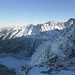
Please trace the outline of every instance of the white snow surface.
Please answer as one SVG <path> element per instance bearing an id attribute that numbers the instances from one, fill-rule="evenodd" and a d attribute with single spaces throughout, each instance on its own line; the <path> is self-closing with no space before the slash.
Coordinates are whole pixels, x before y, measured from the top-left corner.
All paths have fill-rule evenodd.
<path id="1" fill-rule="evenodd" d="M 49 69 L 48 68 L 42 67 L 39 68 L 38 65 L 37 67 L 33 67 L 33 68 L 29 70 L 28 75 L 48 75 L 50 74 L 45 74 L 41 73 L 41 71 L 45 71 Z"/>
<path id="2" fill-rule="evenodd" d="M 71 48 L 75 47 L 73 45 L 73 43 L 71 39 L 75 40 L 74 39 L 75 37 L 75 25 L 74 23 L 71 27 L 70 27 L 66 28 L 64 32 L 62 32 L 62 33 L 59 37 L 54 39 L 55 40 L 51 42 L 51 41 L 44 42 L 44 43 L 37 47 L 36 51 L 34 53 L 31 58 L 30 65 L 37 65 L 41 64 L 41 61 L 42 63 L 44 58 L 45 60 L 43 61 L 46 61 L 46 57 L 48 54 L 51 60 L 52 56 L 59 56 L 61 58 L 69 57 L 67 56 L 70 55 L 72 52 Z M 72 39 L 72 35 L 74 36 L 73 38 Z M 67 49 L 67 54 L 66 52 Z"/>
<path id="3" fill-rule="evenodd" d="M 11 69 L 12 68 L 14 68 L 16 72 L 17 75 L 18 75 L 19 71 L 20 73 L 21 67 L 26 61 L 27 63 L 27 60 L 25 59 L 20 59 L 20 60 L 16 58 L 12 57 L 9 56 L 9 57 L 0 58 L 1 65 L 2 64 L 6 66 Z"/>
<path id="4" fill-rule="evenodd" d="M 66 62 L 70 62 L 72 61 L 68 59 L 66 60 L 62 59 L 65 58 L 65 57 L 68 58 L 68 57 L 72 52 L 72 50 L 70 48 L 74 47 L 75 45 L 73 47 L 73 43 L 71 39 L 72 39 L 71 35 L 74 34 L 75 34 L 75 25 L 69 27 L 70 24 L 71 26 L 74 22 L 69 21 L 68 23 L 66 22 L 67 23 L 62 22 L 62 23 L 57 22 L 59 23 L 50 22 L 43 24 L 32 25 L 25 27 L 20 27 L 16 29 L 15 26 L 13 29 L 12 27 L 12 32 L 10 28 L 6 30 L 9 30 L 10 32 L 11 33 L 7 32 L 6 34 L 3 38 L 3 40 L 7 38 L 7 36 L 10 40 L 12 37 L 17 38 L 15 37 L 20 37 L 28 35 L 36 35 L 40 33 L 38 32 L 42 32 L 52 30 L 58 29 L 59 30 L 63 30 L 61 29 L 65 28 L 67 29 L 63 32 L 62 33 L 59 37 L 54 39 L 55 40 L 51 42 L 51 41 L 44 42 L 44 43 L 37 47 L 36 51 L 34 52 L 29 63 L 30 66 L 40 65 L 41 63 L 46 61 L 46 60 L 54 58 L 56 56 L 61 57 L 60 60 L 60 64 L 67 66 L 69 70 L 69 68 L 71 69 L 69 71 L 63 70 L 62 70 L 58 72 L 57 73 L 53 72 L 54 74 L 51 75 L 75 75 L 75 72 L 71 72 L 74 70 L 75 70 L 75 69 L 72 68 L 72 69 L 69 67 L 67 65 L 69 64 Z M 18 73 L 21 69 L 21 66 L 26 62 L 27 62 L 25 59 L 21 60 L 16 59 L 12 57 L 6 57 L 4 58 L 0 58 L 1 63 L 4 65 L 5 65 L 10 68 L 14 68 L 16 69 L 17 75 L 18 75 Z M 44 68 L 38 67 L 34 67 L 30 69 L 28 73 L 28 75 L 50 75 L 48 74 L 44 74 L 40 72 L 46 70 L 44 66 Z M 74 35 L 73 39 L 73 41 L 75 37 Z M 65 61 L 63 63 L 61 60 Z M 57 65 L 58 68 L 58 64 L 54 64 Z M 48 58 L 46 57 L 49 56 Z M 72 66 L 73 66 L 72 64 L 71 68 Z M 66 28 L 67 27 L 69 28 Z M 14 30 L 16 31 L 13 31 Z M 11 37 L 8 37 L 9 36 Z"/>
<path id="5" fill-rule="evenodd" d="M 75 75 L 75 72 L 62 70 L 60 71 L 55 75 Z"/>
<path id="6" fill-rule="evenodd" d="M 41 73 L 42 71 L 45 72 L 49 70 L 50 69 L 46 67 L 42 67 L 36 66 L 38 67 L 33 67 L 33 68 L 29 70 L 28 75 L 75 75 L 75 72 L 63 70 L 57 71 L 53 71 L 49 74 L 45 73 Z"/>
<path id="7" fill-rule="evenodd" d="M 26 36 L 26 35 L 36 35 L 39 34 L 40 32 L 45 32 L 45 31 L 54 30 L 54 29 L 62 30 L 63 28 L 67 28 L 65 27 L 65 23 L 64 22 L 56 23 L 55 22 L 51 22 L 49 25 L 48 23 L 44 23 L 44 24 L 37 24 L 37 25 L 30 24 L 29 26 L 22 26 L 21 28 L 20 26 L 12 26 L 12 27 L 6 27 L 6 28 L 1 29 L 0 33 L 2 30 L 6 30 L 6 32 L 2 34 L 5 34 L 3 38 L 4 41 L 6 38 L 11 39 L 11 38 L 22 37 L 22 36 Z M 6 33 L 6 34 L 5 33 Z"/>

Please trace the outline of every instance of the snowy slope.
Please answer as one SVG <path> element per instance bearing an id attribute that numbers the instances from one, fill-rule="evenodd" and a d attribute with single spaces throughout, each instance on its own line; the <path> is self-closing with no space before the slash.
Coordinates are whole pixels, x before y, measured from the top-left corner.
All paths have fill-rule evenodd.
<path id="1" fill-rule="evenodd" d="M 32 56 L 30 61 L 26 63 L 28 64 L 24 65 L 25 69 L 25 70 L 23 70 L 24 73 L 28 73 L 28 75 L 36 75 L 34 74 L 41 75 L 60 75 L 64 74 L 65 75 L 75 75 L 75 19 L 71 19 L 73 18 L 69 19 L 66 23 L 65 21 L 65 27 L 68 27 L 64 29 L 62 29 L 61 34 L 54 39 L 45 41 L 44 43 L 38 46 Z M 45 67 L 49 68 L 49 70 L 44 70 L 40 68 L 42 67 L 46 68 Z M 48 22 L 49 26 L 51 23 L 52 22 Z M 31 67 L 26 67 L 26 65 L 30 66 Z M 27 68 L 28 72 L 26 72 L 26 70 Z M 38 65 L 38 67 L 35 66 Z"/>
<path id="2" fill-rule="evenodd" d="M 23 27 L 18 26 L 14 26 L 1 29 L 0 34 L 0 38 L 1 36 L 0 41 L 0 53 L 5 53 L 3 52 L 10 53 L 15 53 L 20 52 L 17 54 L 21 54 L 24 53 L 23 56 L 25 54 L 27 56 L 31 56 L 34 52 L 37 47 L 44 42 L 49 41 L 47 40 L 51 40 L 51 41 L 60 35 L 62 31 L 61 29 L 66 28 L 65 23 L 66 22 L 56 23 L 51 21 L 51 23 L 49 24 L 47 23 L 34 25 L 32 24 L 28 26 L 21 26 Z"/>
<path id="3" fill-rule="evenodd" d="M 36 35 L 41 32 L 52 30 L 56 29 L 60 30 L 64 28 L 66 28 L 66 24 L 68 23 L 64 22 L 58 22 L 56 23 L 52 21 L 49 23 L 47 22 L 43 24 L 32 25 L 32 24 L 28 26 L 24 26 L 20 27 L 21 26 L 15 26 L 4 28 L 0 31 L 0 33 L 3 33 L 4 34 L 3 39 L 4 40 L 5 39 L 9 39 L 13 38 L 20 37 L 28 35 Z M 69 26 L 68 24 L 67 28 Z M 4 31 L 5 31 L 5 32 L 4 33 Z"/>
<path id="4" fill-rule="evenodd" d="M 0 63 L 6 66 L 11 69 L 12 68 L 14 68 L 17 75 L 18 75 L 21 69 L 22 64 L 23 64 L 28 61 L 27 57 L 26 59 L 18 59 L 11 56 L 7 56 L 9 57 L 0 58 Z"/>
<path id="5" fill-rule="evenodd" d="M 30 69 L 27 75 L 71 75 L 75 75 L 75 72 L 63 70 L 59 71 L 53 71 L 49 74 L 48 74 L 47 70 L 48 72 L 48 68 L 44 67 L 35 67 L 31 69 Z"/>
<path id="6" fill-rule="evenodd" d="M 18 58 L 27 56 L 31 57 L 30 61 L 26 63 L 28 63 L 28 64 L 31 68 L 28 72 L 28 75 L 35 75 L 35 73 L 36 72 L 37 74 L 42 75 L 44 74 L 40 73 L 41 70 L 45 70 L 43 69 L 41 69 L 40 66 L 47 67 L 52 68 L 54 72 L 54 70 L 62 70 L 60 71 L 56 74 L 56 71 L 55 71 L 53 75 L 61 75 L 63 72 L 65 75 L 69 74 L 72 75 L 70 74 L 75 74 L 74 71 L 75 73 L 75 19 L 72 18 L 70 19 L 66 22 L 58 22 L 56 23 L 52 21 L 47 22 L 43 24 L 32 25 L 32 24 L 28 26 L 24 26 L 20 27 L 20 26 L 11 27 L 0 29 L 0 53 L 7 53 L 5 54 L 13 53 L 18 56 Z M 15 68 L 17 70 L 17 74 L 18 72 L 21 68 L 21 66 L 25 61 L 21 60 L 23 61 L 19 60 L 19 61 L 15 59 L 8 57 L 4 58 L 2 58 L 1 61 L 2 63 L 10 68 Z M 37 65 L 40 67 L 36 67 L 32 68 L 33 66 L 34 66 Z M 9 63 L 10 59 L 11 61 L 9 65 Z M 46 74 L 44 75 L 49 75 L 50 74 Z M 14 62 L 16 63 L 11 63 Z M 33 71 L 35 70 L 35 72 Z"/>
<path id="7" fill-rule="evenodd" d="M 5 39 L 9 39 L 13 38 L 20 37 L 28 35 L 37 35 L 38 33 L 47 31 L 52 30 L 59 29 L 57 30 L 62 30 L 64 28 L 71 26 L 73 22 L 73 18 L 70 19 L 66 22 L 58 22 L 50 21 L 43 24 L 39 24 L 35 25 L 31 24 L 28 26 L 21 26 L 23 27 L 19 26 L 16 26 L 8 27 L 1 29 L 0 30 L 0 36 L 2 36 L 1 33 L 4 34 L 3 39 L 4 40 Z"/>
<path id="8" fill-rule="evenodd" d="M 61 35 L 56 38 L 52 41 L 48 41 L 47 43 L 47 41 L 40 45 L 36 50 L 32 56 L 30 61 L 29 64 L 30 66 L 39 65 L 48 66 L 49 68 L 49 66 L 56 69 L 59 69 L 64 70 L 62 69 L 66 70 L 75 71 L 75 19 L 71 19 L 67 22 L 72 25 L 64 30 L 63 31 Z"/>

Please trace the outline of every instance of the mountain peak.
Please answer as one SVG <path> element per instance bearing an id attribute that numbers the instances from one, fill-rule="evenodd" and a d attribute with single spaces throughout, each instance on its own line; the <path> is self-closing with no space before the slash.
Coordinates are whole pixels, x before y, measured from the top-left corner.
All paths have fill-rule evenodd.
<path id="1" fill-rule="evenodd" d="M 49 24 L 49 25 L 55 22 L 53 21 L 49 21 L 44 24 Z"/>
<path id="2" fill-rule="evenodd" d="M 74 18 L 70 18 L 68 21 L 69 24 L 71 25 L 75 23 L 75 19 Z"/>

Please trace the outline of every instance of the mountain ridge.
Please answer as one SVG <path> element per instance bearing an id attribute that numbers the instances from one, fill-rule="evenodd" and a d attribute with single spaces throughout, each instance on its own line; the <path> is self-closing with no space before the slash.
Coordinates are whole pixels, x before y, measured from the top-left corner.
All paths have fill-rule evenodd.
<path id="1" fill-rule="evenodd" d="M 72 70 L 70 71 L 75 71 L 74 68 L 75 70 L 75 62 L 72 61 L 74 61 L 75 61 L 74 58 L 75 60 L 75 42 L 74 44 L 75 38 L 75 21 L 72 25 L 72 26 L 69 27 L 64 30 L 64 32 L 61 32 L 63 33 L 52 41 L 53 42 L 49 41 L 45 42 L 38 47 L 35 51 L 31 58 L 31 61 L 28 63 L 32 66 L 37 65 L 41 65 L 39 64 L 53 67 L 54 65 L 54 68 L 58 68 L 62 69 L 62 67 L 65 69 Z M 71 64 L 71 62 L 72 62 L 74 64 Z M 62 66 L 63 67 L 60 66 L 61 64 Z"/>
<path id="2" fill-rule="evenodd" d="M 58 22 L 56 23 L 52 21 L 47 22 L 43 24 L 39 24 L 35 25 L 31 24 L 29 26 L 25 26 L 19 27 L 18 26 L 12 27 L 4 28 L 0 30 L 0 55 L 3 54 L 6 56 L 10 56 L 10 55 L 14 57 L 17 57 L 18 59 L 22 59 L 26 57 L 29 57 L 27 58 L 31 59 L 22 66 L 22 73 L 26 73 L 26 75 L 29 71 L 30 70 L 34 68 L 38 68 L 38 70 L 43 67 L 41 67 L 41 66 L 49 68 L 49 70 L 44 73 L 48 72 L 52 75 L 57 75 L 55 74 L 51 74 L 52 71 L 54 71 L 58 72 L 59 70 L 74 71 L 75 73 L 75 20 L 74 18 L 70 18 L 67 22 Z M 23 70 L 24 67 L 25 70 Z M 40 70 L 41 74 L 43 71 L 41 72 Z M 38 67 L 35 66 L 37 65 Z"/>
<path id="3" fill-rule="evenodd" d="M 72 24 L 69 23 L 73 22 L 71 23 L 75 22 L 74 19 L 70 18 L 72 19 L 70 19 L 66 22 L 60 22 L 56 23 L 52 21 L 50 23 L 50 21 L 43 24 L 32 25 L 32 24 L 28 26 L 17 27 L 19 26 L 5 28 L 1 30 L 0 31 L 0 42 L 1 40 L 0 47 L 1 52 L 0 50 L 1 53 L 5 51 L 7 53 L 11 53 L 14 52 L 12 53 L 18 52 L 22 52 L 22 50 L 25 54 L 26 55 L 32 55 L 34 53 L 35 49 L 36 48 L 41 44 L 46 41 L 50 40 L 51 41 L 60 35 L 65 29 L 66 28 L 72 25 Z M 3 49 L 4 51 L 2 51 Z M 66 25 L 67 24 L 69 25 Z"/>

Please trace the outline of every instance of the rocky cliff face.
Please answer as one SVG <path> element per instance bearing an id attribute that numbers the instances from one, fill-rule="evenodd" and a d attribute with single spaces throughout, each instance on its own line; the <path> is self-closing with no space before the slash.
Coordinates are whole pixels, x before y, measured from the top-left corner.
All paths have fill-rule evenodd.
<path id="1" fill-rule="evenodd" d="M 67 24 L 70 24 L 71 26 L 66 28 L 66 29 L 63 30 L 61 35 L 56 38 L 52 41 L 45 42 L 38 47 L 34 53 L 31 58 L 31 61 L 28 63 L 32 66 L 37 65 L 41 65 L 51 67 L 56 69 L 60 69 L 63 70 L 61 69 L 75 71 L 75 19 L 70 19 Z"/>

